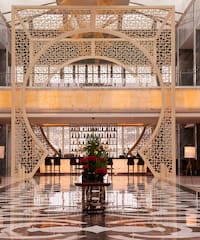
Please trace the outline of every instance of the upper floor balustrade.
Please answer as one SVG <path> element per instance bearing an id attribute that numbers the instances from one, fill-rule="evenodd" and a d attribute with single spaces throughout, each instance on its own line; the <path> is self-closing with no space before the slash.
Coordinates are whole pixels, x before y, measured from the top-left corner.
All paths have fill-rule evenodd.
<path id="1" fill-rule="evenodd" d="M 83 63 L 69 65 L 57 71 L 55 66 L 35 66 L 33 71 L 29 77 L 27 86 L 34 87 L 75 87 L 79 88 L 86 87 L 114 87 L 118 88 L 143 87 L 156 87 L 160 85 L 158 79 L 151 66 L 146 65 L 146 66 L 142 65 L 138 66 L 132 66 L 131 69 L 127 70 L 122 67 L 115 64 L 107 63 L 97 63 L 91 64 L 81 62 Z M 23 66 L 16 66 L 16 84 L 19 86 L 23 84 L 25 76 L 25 70 Z M 170 66 L 163 66 L 161 71 L 163 82 L 167 84 L 171 82 Z M 1 77 L 5 78 L 5 73 L 0 73 Z"/>

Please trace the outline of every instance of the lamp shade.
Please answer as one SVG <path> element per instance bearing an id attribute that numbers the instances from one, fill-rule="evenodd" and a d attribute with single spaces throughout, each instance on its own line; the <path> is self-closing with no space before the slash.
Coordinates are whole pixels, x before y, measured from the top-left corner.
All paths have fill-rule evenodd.
<path id="1" fill-rule="evenodd" d="M 5 146 L 0 146 L 0 159 L 3 159 L 4 157 Z"/>
<path id="2" fill-rule="evenodd" d="M 184 158 L 195 158 L 196 151 L 195 153 L 195 147 L 193 146 L 185 146 L 184 149 Z"/>

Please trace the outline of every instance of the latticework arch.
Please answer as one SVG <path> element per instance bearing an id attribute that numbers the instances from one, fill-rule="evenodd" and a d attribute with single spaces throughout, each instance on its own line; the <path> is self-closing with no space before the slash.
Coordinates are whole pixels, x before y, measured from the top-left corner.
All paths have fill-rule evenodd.
<path id="1" fill-rule="evenodd" d="M 147 144 L 140 152 L 144 159 L 155 176 L 161 174 L 161 164 L 166 165 L 168 175 L 174 175 L 174 167 L 173 163 L 174 159 L 173 141 L 174 120 L 173 109 L 166 105 L 165 92 L 165 86 L 162 79 L 161 70 L 163 66 L 170 66 L 170 71 L 172 82 L 174 77 L 173 75 L 174 61 L 173 59 L 174 49 L 172 42 L 174 34 L 174 15 L 173 8 L 138 8 L 128 7 L 84 8 L 40 7 L 26 8 L 22 7 L 14 7 L 13 12 L 14 20 L 16 24 L 13 30 L 14 42 L 14 55 L 13 59 L 14 65 L 23 65 L 24 76 L 21 94 L 20 106 L 14 106 L 14 115 L 18 121 L 14 121 L 14 139 L 24 136 L 21 132 L 33 134 L 27 117 L 25 105 L 26 87 L 31 79 L 35 65 L 49 65 L 54 66 L 56 70 L 61 68 L 65 65 L 73 62 L 79 60 L 92 58 L 110 60 L 130 71 L 133 65 L 152 66 L 152 74 L 155 74 L 159 82 L 162 93 L 162 107 L 160 111 L 160 116 L 154 132 Z M 32 160 L 35 155 L 34 148 L 29 148 L 27 155 L 27 162 L 32 162 L 33 164 L 29 169 L 24 172 L 34 174 L 35 166 L 38 165 L 38 161 Z M 24 145 L 17 145 L 15 142 L 15 154 L 17 165 L 22 163 L 19 156 L 25 152 Z M 40 146 L 40 141 L 33 137 L 33 145 Z M 41 152 L 41 160 L 45 153 L 44 148 Z M 17 108 L 21 108 L 23 114 L 19 114 Z M 19 118 L 25 124 L 20 124 Z"/>

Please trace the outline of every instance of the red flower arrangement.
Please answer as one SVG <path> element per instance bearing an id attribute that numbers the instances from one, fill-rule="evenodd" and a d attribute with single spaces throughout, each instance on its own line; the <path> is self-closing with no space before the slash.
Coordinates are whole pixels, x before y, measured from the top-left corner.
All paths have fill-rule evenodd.
<path id="1" fill-rule="evenodd" d="M 98 178 L 100 175 L 101 177 L 107 173 L 107 164 L 108 156 L 105 150 L 101 144 L 99 138 L 93 135 L 88 139 L 86 146 L 84 148 L 85 152 L 89 155 L 80 159 L 80 164 L 84 165 L 83 166 L 83 171 L 82 175 L 84 179 L 87 179 L 87 176 L 93 174 L 95 174 L 95 179 L 99 179 Z"/>
<path id="2" fill-rule="evenodd" d="M 102 157 L 99 158 L 95 156 L 86 156 L 88 157 L 84 157 L 80 159 L 80 164 L 84 165 L 83 166 L 83 170 L 85 171 L 106 174 L 107 172 L 107 159 L 106 159 Z"/>
<path id="3" fill-rule="evenodd" d="M 107 172 L 107 168 L 97 168 L 96 170 L 95 168 L 95 173 L 98 174 L 106 174 Z"/>

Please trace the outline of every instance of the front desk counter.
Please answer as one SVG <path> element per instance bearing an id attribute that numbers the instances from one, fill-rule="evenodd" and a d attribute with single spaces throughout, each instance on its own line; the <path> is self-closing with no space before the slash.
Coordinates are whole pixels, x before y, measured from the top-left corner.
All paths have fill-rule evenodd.
<path id="1" fill-rule="evenodd" d="M 146 173 L 147 171 L 147 167 L 142 160 L 142 165 L 138 158 L 113 158 L 113 170 L 112 170 L 114 174 L 134 173 Z"/>
<path id="2" fill-rule="evenodd" d="M 40 165 L 40 173 L 55 173 L 68 174 L 73 173 L 77 174 L 81 174 L 82 170 L 82 165 L 79 164 L 79 158 L 74 158 L 76 157 L 71 158 L 67 158 L 51 157 L 46 157 L 46 158 Z M 55 162 L 59 159 L 60 159 L 59 161 L 60 165 L 55 165 Z"/>
<path id="3" fill-rule="evenodd" d="M 73 158 L 73 162 L 71 158 L 60 158 L 60 166 L 53 163 L 58 160 L 58 157 L 54 158 L 55 157 L 48 157 L 45 165 L 45 161 L 40 164 L 40 173 L 63 173 L 61 174 L 68 173 L 73 173 L 80 174 L 82 170 L 82 166 L 78 164 L 79 160 L 77 157 L 77 159 Z M 133 173 L 145 173 L 147 172 L 147 168 L 146 164 L 140 165 L 142 164 L 138 164 L 140 159 L 132 158 L 130 162 L 127 158 L 113 158 L 112 160 L 113 164 L 112 166 L 108 165 L 108 173 L 116 174 Z M 130 164 L 128 164 L 129 161 Z"/>

